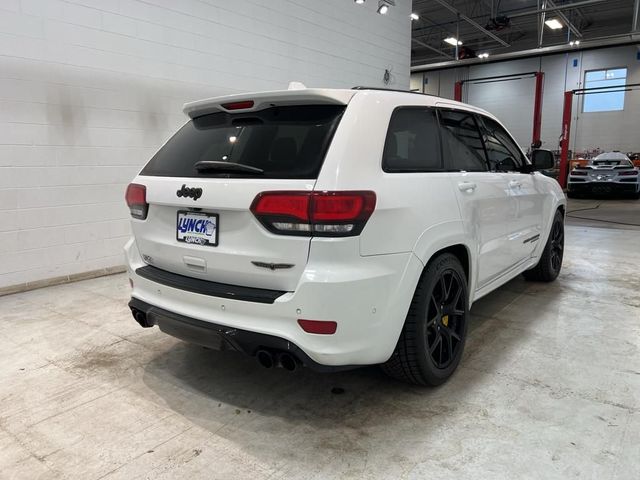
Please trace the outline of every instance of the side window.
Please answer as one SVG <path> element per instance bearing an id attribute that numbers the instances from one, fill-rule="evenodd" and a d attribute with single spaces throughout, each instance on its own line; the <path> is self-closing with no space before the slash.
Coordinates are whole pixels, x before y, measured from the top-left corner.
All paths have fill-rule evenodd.
<path id="1" fill-rule="evenodd" d="M 503 127 L 499 125 L 496 121 L 486 117 L 480 117 L 480 122 L 488 158 L 490 171 L 518 171 L 526 162 L 520 149 Z"/>
<path id="2" fill-rule="evenodd" d="M 419 107 L 400 107 L 393 112 L 388 129 L 383 154 L 382 167 L 385 172 L 420 172 L 439 171 L 443 169 L 437 120 L 435 110 Z"/>
<path id="3" fill-rule="evenodd" d="M 447 157 L 450 167 L 455 170 L 468 171 L 486 171 L 487 167 L 484 149 L 481 137 L 473 113 L 461 111 L 440 110 L 440 120 L 444 153 Z"/>

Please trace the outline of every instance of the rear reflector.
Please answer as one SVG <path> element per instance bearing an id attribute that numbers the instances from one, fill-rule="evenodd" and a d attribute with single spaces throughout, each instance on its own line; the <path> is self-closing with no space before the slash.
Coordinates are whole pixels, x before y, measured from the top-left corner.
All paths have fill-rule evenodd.
<path id="1" fill-rule="evenodd" d="M 299 319 L 298 322 L 304 331 L 308 333 L 319 334 L 334 334 L 337 329 L 337 322 L 333 321 L 327 321 L 309 320 Z"/>
<path id="2" fill-rule="evenodd" d="M 148 211 L 148 204 L 146 201 L 146 187 L 143 185 L 133 183 L 128 185 L 125 196 L 127 204 L 129 207 L 131 215 L 134 218 L 143 220 L 146 219 Z"/>
<path id="3" fill-rule="evenodd" d="M 220 105 L 225 109 L 228 110 L 235 110 L 248 109 L 253 107 L 254 105 L 254 101 L 250 100 L 248 101 L 244 101 L 234 102 Z"/>
<path id="4" fill-rule="evenodd" d="M 312 236 L 354 236 L 360 234 L 374 210 L 376 202 L 375 192 L 368 191 L 307 192 L 301 191 L 273 191 L 258 194 L 251 205 L 251 210 L 258 220 L 270 231 L 278 234 Z"/>

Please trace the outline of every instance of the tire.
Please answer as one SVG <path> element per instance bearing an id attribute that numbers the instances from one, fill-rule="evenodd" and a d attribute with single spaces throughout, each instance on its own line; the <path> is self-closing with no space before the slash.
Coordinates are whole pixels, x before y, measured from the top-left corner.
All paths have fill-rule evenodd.
<path id="1" fill-rule="evenodd" d="M 469 313 L 467 280 L 460 261 L 453 255 L 447 253 L 438 256 L 429 263 L 423 272 L 416 289 L 399 339 L 394 352 L 381 369 L 390 376 L 412 384 L 436 386 L 446 381 L 453 373 L 460 362 L 466 338 Z"/>
<path id="2" fill-rule="evenodd" d="M 534 268 L 533 268 L 522 273 L 527 280 L 549 282 L 554 281 L 558 276 L 561 270 L 564 248 L 564 220 L 561 211 L 556 211 L 547 241 L 545 247 L 538 263 Z"/>

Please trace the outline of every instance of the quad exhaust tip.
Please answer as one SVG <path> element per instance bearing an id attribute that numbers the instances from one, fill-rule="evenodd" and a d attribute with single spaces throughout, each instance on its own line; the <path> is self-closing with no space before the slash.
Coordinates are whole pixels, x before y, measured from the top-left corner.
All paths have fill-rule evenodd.
<path id="1" fill-rule="evenodd" d="M 148 328 L 152 326 L 148 323 L 146 315 L 144 312 L 135 308 L 131 308 L 132 314 L 137 323 L 144 328 Z"/>
<path id="2" fill-rule="evenodd" d="M 265 368 L 270 368 L 274 367 L 275 362 L 274 357 L 269 351 L 264 350 L 260 350 L 256 353 L 256 357 L 259 364 Z"/>
<path id="3" fill-rule="evenodd" d="M 293 355 L 286 352 L 282 352 L 275 354 L 267 350 L 261 349 L 256 352 L 256 359 L 261 366 L 265 368 L 270 368 L 279 367 L 291 372 L 295 371 L 300 365 L 300 361 Z"/>

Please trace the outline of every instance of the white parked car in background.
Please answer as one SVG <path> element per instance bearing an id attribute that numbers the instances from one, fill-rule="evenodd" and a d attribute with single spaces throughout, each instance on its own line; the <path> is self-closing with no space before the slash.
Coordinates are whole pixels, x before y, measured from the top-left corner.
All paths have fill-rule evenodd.
<path id="1" fill-rule="evenodd" d="M 534 151 L 532 165 L 503 126 L 491 114 L 468 105 L 431 96 L 403 92 L 358 88 L 350 90 L 305 89 L 237 95 L 192 102 L 183 109 L 191 119 L 163 146 L 128 187 L 126 196 L 132 217 L 133 238 L 126 245 L 126 260 L 133 289 L 130 306 L 136 320 L 144 327 L 157 326 L 166 333 L 206 347 L 235 349 L 256 357 L 264 367 L 279 366 L 292 370 L 303 365 L 323 371 L 377 364 L 397 378 L 419 384 L 439 385 L 451 375 L 461 359 L 472 303 L 521 273 L 534 280 L 553 281 L 560 271 L 563 253 L 565 198 L 557 183 L 535 171 L 552 167 L 551 152 Z"/>
<path id="2" fill-rule="evenodd" d="M 584 166 L 578 166 L 571 171 L 568 180 L 568 196 L 573 197 L 583 194 L 625 194 L 640 199 L 640 171 L 632 162 L 628 156 L 620 152 L 605 152 L 592 159 Z"/>

